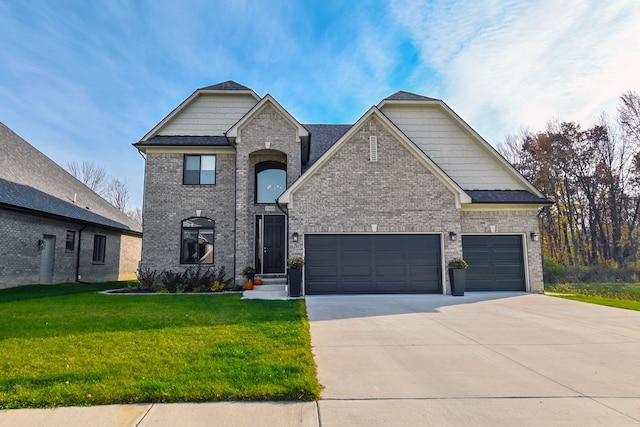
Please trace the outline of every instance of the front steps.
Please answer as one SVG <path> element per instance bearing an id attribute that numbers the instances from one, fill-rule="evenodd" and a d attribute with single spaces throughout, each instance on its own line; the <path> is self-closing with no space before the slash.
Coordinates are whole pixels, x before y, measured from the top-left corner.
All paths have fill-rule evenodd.
<path id="1" fill-rule="evenodd" d="M 261 277 L 263 284 L 255 286 L 253 290 L 245 290 L 243 293 L 242 299 L 252 299 L 275 300 L 288 300 L 287 277 Z"/>

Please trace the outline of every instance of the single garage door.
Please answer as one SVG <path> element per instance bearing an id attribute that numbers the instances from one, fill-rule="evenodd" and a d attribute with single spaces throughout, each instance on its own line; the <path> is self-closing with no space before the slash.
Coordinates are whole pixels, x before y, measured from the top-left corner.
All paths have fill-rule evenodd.
<path id="1" fill-rule="evenodd" d="M 334 235 L 305 235 L 305 294 L 374 293 L 441 293 L 441 272 L 440 235 L 336 234 Z"/>
<path id="2" fill-rule="evenodd" d="M 466 290 L 471 291 L 525 291 L 523 252 L 522 245 L 522 235 L 502 235 L 498 236 L 476 235 L 464 235 L 462 239 L 463 247 L 463 256 L 469 265 L 467 272 Z"/>

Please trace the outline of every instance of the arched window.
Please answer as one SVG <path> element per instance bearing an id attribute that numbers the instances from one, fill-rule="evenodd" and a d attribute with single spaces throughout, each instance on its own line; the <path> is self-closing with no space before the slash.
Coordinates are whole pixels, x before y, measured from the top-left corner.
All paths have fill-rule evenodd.
<path id="1" fill-rule="evenodd" d="M 274 161 L 267 161 L 257 164 L 255 168 L 256 174 L 256 203 L 275 203 L 275 201 L 286 189 L 286 164 Z"/>
<path id="2" fill-rule="evenodd" d="M 182 221 L 181 234 L 181 251 L 180 260 L 181 264 L 213 264 L 214 260 L 214 235 L 215 223 L 212 219 L 200 217 L 194 217 Z"/>

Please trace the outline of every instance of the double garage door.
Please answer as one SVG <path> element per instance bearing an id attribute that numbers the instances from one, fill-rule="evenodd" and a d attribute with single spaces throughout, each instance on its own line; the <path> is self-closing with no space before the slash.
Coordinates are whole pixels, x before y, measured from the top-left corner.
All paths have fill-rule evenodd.
<path id="1" fill-rule="evenodd" d="M 440 235 L 337 234 L 339 235 L 305 235 L 305 294 L 366 293 L 441 293 L 441 274 Z"/>
<path id="2" fill-rule="evenodd" d="M 309 295 L 320 294 L 363 293 L 442 293 L 442 275 L 441 236 L 437 234 L 430 235 L 354 234 L 314 235 L 305 235 L 305 293 Z M 463 255 L 470 265 L 467 274 L 467 290 L 524 290 L 524 277 L 521 236 L 463 236 Z"/>

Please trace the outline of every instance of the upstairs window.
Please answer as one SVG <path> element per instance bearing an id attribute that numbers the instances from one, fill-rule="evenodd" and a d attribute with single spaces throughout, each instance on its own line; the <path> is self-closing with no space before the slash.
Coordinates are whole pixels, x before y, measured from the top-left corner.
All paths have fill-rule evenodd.
<path id="1" fill-rule="evenodd" d="M 256 165 L 256 203 L 269 203 L 273 204 L 278 197 L 286 190 L 286 165 L 282 163 L 273 161 L 269 161 L 267 162 L 263 162 Z"/>
<path id="2" fill-rule="evenodd" d="M 194 217 L 182 221 L 181 244 L 181 251 L 180 260 L 181 264 L 213 264 L 214 260 L 214 234 L 215 224 L 212 219 L 200 217 Z"/>
<path id="3" fill-rule="evenodd" d="M 196 185 L 215 184 L 216 166 L 216 155 L 184 155 L 184 166 L 183 183 L 186 185 Z"/>

